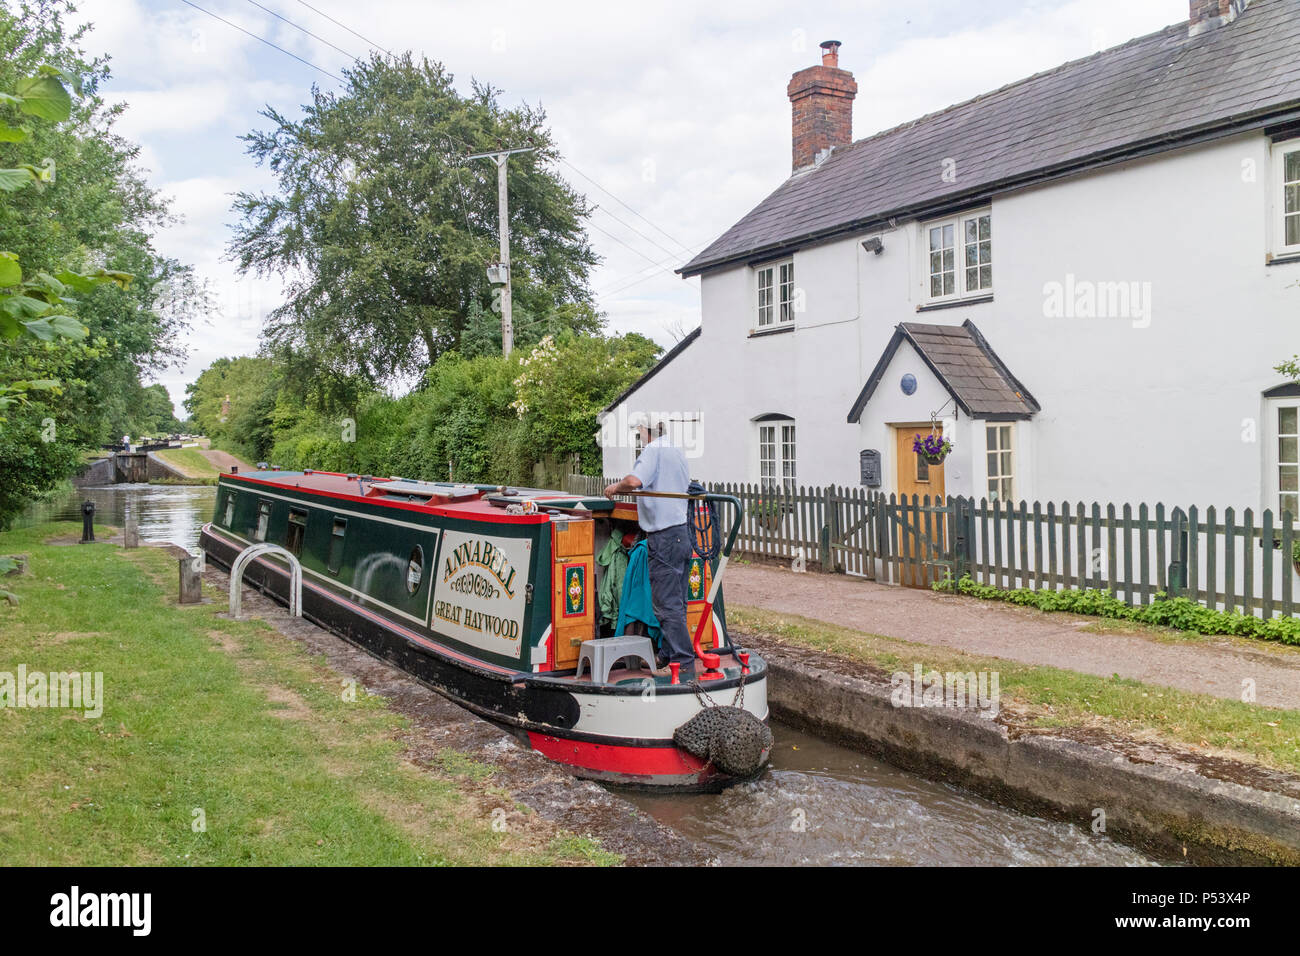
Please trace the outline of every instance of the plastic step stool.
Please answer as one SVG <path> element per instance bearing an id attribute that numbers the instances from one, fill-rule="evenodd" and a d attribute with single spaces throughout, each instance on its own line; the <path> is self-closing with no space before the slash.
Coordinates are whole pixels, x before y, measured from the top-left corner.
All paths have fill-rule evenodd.
<path id="1" fill-rule="evenodd" d="M 575 676 L 582 676 L 584 662 L 588 665 L 593 682 L 605 683 L 614 665 L 625 658 L 639 658 L 652 671 L 655 667 L 655 650 L 649 637 L 623 635 L 615 637 L 582 641 Z"/>

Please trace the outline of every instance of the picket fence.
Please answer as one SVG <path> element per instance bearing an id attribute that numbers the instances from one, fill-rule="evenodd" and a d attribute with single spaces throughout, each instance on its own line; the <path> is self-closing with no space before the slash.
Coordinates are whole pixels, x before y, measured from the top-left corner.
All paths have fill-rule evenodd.
<path id="1" fill-rule="evenodd" d="M 1015 503 L 956 497 L 940 498 L 896 496 L 856 487 L 769 487 L 740 483 L 705 483 L 710 491 L 736 496 L 745 509 L 736 549 L 749 556 L 781 560 L 908 586 L 925 587 L 949 574 L 1000 587 L 1102 589 L 1133 605 L 1148 605 L 1160 594 L 1185 597 L 1213 608 L 1267 617 L 1295 614 L 1293 547 L 1297 534 L 1292 514 L 1213 507 L 1052 502 Z M 571 474 L 566 491 L 597 496 L 613 479 Z"/>

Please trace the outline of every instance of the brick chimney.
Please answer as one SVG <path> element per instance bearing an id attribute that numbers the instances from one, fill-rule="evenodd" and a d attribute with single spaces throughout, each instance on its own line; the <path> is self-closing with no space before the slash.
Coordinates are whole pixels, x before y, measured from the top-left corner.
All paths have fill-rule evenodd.
<path id="1" fill-rule="evenodd" d="M 813 165 L 819 154 L 832 147 L 849 145 L 852 141 L 852 104 L 857 92 L 857 86 L 852 73 L 838 67 L 839 40 L 821 42 L 822 63 L 797 72 L 791 78 L 787 91 L 792 107 L 792 167 L 796 170 Z"/>
<path id="2" fill-rule="evenodd" d="M 1250 0 L 1189 0 L 1189 36 L 1195 36 L 1210 29 L 1230 23 L 1246 8 Z"/>

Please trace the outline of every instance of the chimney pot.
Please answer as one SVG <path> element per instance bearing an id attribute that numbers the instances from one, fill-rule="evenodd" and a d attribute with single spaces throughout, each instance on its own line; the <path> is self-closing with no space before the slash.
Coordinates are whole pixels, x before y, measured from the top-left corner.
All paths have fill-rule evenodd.
<path id="1" fill-rule="evenodd" d="M 824 66 L 833 67 L 838 67 L 838 50 L 841 45 L 841 41 L 831 40 L 821 42 L 820 46 L 823 51 L 822 58 L 822 62 Z"/>

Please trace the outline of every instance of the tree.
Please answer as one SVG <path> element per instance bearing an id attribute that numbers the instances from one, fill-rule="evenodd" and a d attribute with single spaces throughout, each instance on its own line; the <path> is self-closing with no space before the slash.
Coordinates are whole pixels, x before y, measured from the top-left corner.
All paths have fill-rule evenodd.
<path id="1" fill-rule="evenodd" d="M 517 393 L 512 406 L 520 420 L 525 421 L 543 454 L 558 457 L 577 455 L 583 469 L 599 467 L 600 448 L 596 440 L 597 415 L 618 394 L 652 365 L 662 350 L 655 342 L 635 332 L 619 337 L 565 335 L 558 339 L 547 336 L 520 361 L 520 373 L 513 383 Z"/>
<path id="2" fill-rule="evenodd" d="M 249 153 L 273 172 L 279 184 L 274 194 L 239 193 L 234 207 L 241 217 L 229 250 L 242 272 L 283 275 L 288 281 L 288 300 L 269 317 L 264 343 L 276 354 L 303 356 L 326 375 L 376 384 L 423 371 L 443 353 L 460 345 L 472 318 L 495 313 L 484 266 L 498 257 L 496 170 L 488 163 L 463 161 L 471 147 L 531 143 L 536 151 L 511 157 L 509 169 L 512 285 L 518 313 L 531 316 L 568 316 L 590 329 L 591 309 L 565 312 L 566 307 L 589 304 L 588 272 L 598 260 L 586 240 L 583 223 L 591 209 L 548 165 L 558 159 L 541 108 L 500 106 L 497 89 L 475 82 L 468 96 L 459 95 L 443 65 L 407 54 L 387 60 L 376 55 L 345 70 L 346 90 L 338 95 L 316 89 L 301 121 L 293 121 L 270 107 L 262 113 L 274 128 L 245 136 Z"/>
<path id="3" fill-rule="evenodd" d="M 180 422 L 176 419 L 172 401 L 165 387 L 161 384 L 154 384 L 140 389 L 133 404 L 135 410 L 129 433 L 135 435 L 146 435 L 155 437 L 177 433 L 181 430 Z"/>
<path id="4" fill-rule="evenodd" d="M 279 377 L 272 361 L 264 357 L 219 358 L 186 387 L 186 398 L 183 403 L 194 424 L 204 434 L 217 439 L 223 434 L 238 436 L 238 440 L 246 442 L 251 436 L 235 430 L 233 423 L 250 409 L 264 402 L 263 396 L 268 393 L 272 396 L 270 404 L 273 408 Z"/>
<path id="5" fill-rule="evenodd" d="M 0 89 L 15 92 L 0 95 L 0 168 L 0 189 L 8 190 L 0 211 L 0 338 L 7 343 L 0 355 L 0 411 L 38 391 L 64 430 L 84 443 L 96 444 L 119 431 L 133 411 L 123 406 L 127 396 L 140 394 L 140 377 L 183 357 L 177 337 L 196 311 L 207 311 L 207 302 L 188 267 L 158 255 L 151 245 L 150 232 L 169 220 L 166 205 L 148 186 L 134 164 L 139 148 L 113 133 L 112 125 L 123 106 L 106 107 L 97 90 L 108 74 L 105 57 L 88 58 L 80 45 L 89 27 L 68 31 L 61 20 L 67 3 L 38 0 L 20 6 L 17 16 L 0 6 Z M 55 387 L 53 375 L 35 375 L 49 350 L 38 343 L 88 336 L 92 347 L 72 351 L 76 361 L 63 367 L 64 381 Z"/>

